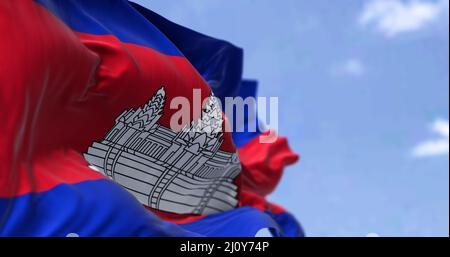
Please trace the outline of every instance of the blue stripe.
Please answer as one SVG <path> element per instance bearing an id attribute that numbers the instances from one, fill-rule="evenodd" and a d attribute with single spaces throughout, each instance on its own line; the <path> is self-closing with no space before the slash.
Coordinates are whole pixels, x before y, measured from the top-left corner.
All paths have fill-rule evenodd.
<path id="1" fill-rule="evenodd" d="M 270 212 L 265 212 L 268 214 L 274 219 L 279 226 L 282 232 L 282 236 L 289 237 L 304 237 L 306 236 L 304 231 L 301 225 L 293 215 L 289 213 L 286 213 L 274 214 Z"/>
<path id="2" fill-rule="evenodd" d="M 225 97 L 233 97 L 238 95 L 242 77 L 243 61 L 243 50 L 226 41 L 213 38 L 199 33 L 174 23 L 147 9 L 135 3 L 129 3 L 145 17 L 148 21 L 156 26 L 183 54 L 197 70 L 209 84 L 216 96 L 223 101 Z"/>
<path id="3" fill-rule="evenodd" d="M 211 215 L 197 221 L 181 225 L 185 230 L 194 231 L 197 233 L 214 237 L 253 237 L 262 229 L 267 228 L 276 236 L 281 236 L 282 234 L 281 229 L 274 219 L 269 215 L 258 210 L 252 207 L 243 207 L 218 214 Z"/>
<path id="4" fill-rule="evenodd" d="M 260 229 L 269 228 L 280 234 L 280 230 L 274 219 L 267 214 L 250 207 L 239 208 L 226 212 L 209 216 L 194 222 L 182 225 L 178 225 L 163 221 L 155 215 L 143 207 L 136 199 L 120 186 L 109 180 L 96 180 L 83 182 L 76 184 L 62 184 L 46 192 L 32 194 L 28 194 L 13 198 L 0 198 L 0 236 L 52 236 L 63 237 L 69 234 L 74 233 L 82 237 L 87 236 L 140 236 L 144 237 L 153 236 L 175 236 L 179 237 L 194 236 L 226 236 L 249 237 L 254 236 Z"/>
<path id="5" fill-rule="evenodd" d="M 97 35 L 113 35 L 123 42 L 136 44 L 150 48 L 164 54 L 175 56 L 182 56 L 182 53 L 150 22 L 146 19 L 138 12 L 125 0 L 34 0 L 46 8 L 59 18 L 74 31 Z"/>
<path id="6" fill-rule="evenodd" d="M 195 236 L 195 234 L 182 229 L 178 226 L 161 220 L 155 215 L 145 209 L 127 192 L 116 184 L 108 180 L 97 180 L 73 184 L 62 184 L 46 192 L 25 195 L 10 199 L 4 198 L 0 199 L 0 215 L 2 223 L 0 225 L 0 236 L 65 236 L 72 232 L 82 236 Z"/>

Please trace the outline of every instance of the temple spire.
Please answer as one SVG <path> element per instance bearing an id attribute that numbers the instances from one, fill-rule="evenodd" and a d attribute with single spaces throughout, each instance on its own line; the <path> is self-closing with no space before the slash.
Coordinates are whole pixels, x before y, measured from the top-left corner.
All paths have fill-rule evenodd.
<path id="1" fill-rule="evenodd" d="M 166 96 L 164 87 L 163 85 L 152 98 L 144 107 L 144 113 L 149 116 L 148 121 L 148 122 L 145 126 L 145 130 L 150 130 L 156 123 L 162 115 L 163 110 L 165 102 L 165 96 Z"/>
<path id="2" fill-rule="evenodd" d="M 216 136 L 222 133 L 222 126 L 223 122 L 222 113 L 217 100 L 216 96 L 210 96 L 207 101 L 205 108 L 202 112 L 202 117 L 192 125 L 194 126 L 191 128 L 196 132 L 203 132 L 211 136 Z"/>

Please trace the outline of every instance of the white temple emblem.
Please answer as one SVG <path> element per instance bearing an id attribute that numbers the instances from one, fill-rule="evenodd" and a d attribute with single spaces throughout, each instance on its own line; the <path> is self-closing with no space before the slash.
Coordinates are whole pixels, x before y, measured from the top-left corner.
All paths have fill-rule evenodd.
<path id="1" fill-rule="evenodd" d="M 165 100 L 165 92 L 162 86 L 147 104 L 136 110 L 127 110 L 118 117 L 114 126 L 101 142 L 94 142 L 84 155 L 85 159 L 94 167 L 124 187 L 138 199 L 142 204 L 158 210 L 180 214 L 194 214 L 205 215 L 225 211 L 237 206 L 237 187 L 233 182 L 240 172 L 241 168 L 237 154 L 219 150 L 222 143 L 222 114 L 215 97 L 210 97 L 200 119 L 192 122 L 191 126 L 178 133 L 156 123 L 161 118 Z"/>

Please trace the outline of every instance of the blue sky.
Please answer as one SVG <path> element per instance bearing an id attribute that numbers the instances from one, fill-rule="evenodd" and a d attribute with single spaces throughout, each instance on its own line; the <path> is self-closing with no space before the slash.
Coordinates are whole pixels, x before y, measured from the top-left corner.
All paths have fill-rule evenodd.
<path id="1" fill-rule="evenodd" d="M 287 136 L 293 149 L 301 154 L 302 161 L 287 170 L 279 188 L 270 198 L 288 208 L 302 223 L 309 236 L 366 236 L 369 232 L 385 236 L 449 236 L 449 230 L 449 72 L 449 30 L 448 0 L 342 0 L 338 1 L 320 0 L 136 0 L 141 4 L 180 24 L 206 34 L 230 41 L 245 49 L 245 77 L 260 80 L 259 96 L 278 96 L 280 105 L 279 132 Z"/>

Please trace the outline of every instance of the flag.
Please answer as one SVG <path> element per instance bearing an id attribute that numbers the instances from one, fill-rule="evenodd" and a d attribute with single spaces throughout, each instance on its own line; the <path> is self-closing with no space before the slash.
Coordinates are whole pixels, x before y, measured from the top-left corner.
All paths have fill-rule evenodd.
<path id="1" fill-rule="evenodd" d="M 265 200 L 265 196 L 272 192 L 281 177 L 284 166 L 295 162 L 299 157 L 289 149 L 286 139 L 281 137 L 273 144 L 260 144 L 261 131 L 249 133 L 225 133 L 226 118 L 214 96 L 220 99 L 230 96 L 251 95 L 257 91 L 255 83 L 242 80 L 242 50 L 227 42 L 205 36 L 170 22 L 143 7 L 127 1 L 49 0 L 30 1 L 3 1 L 0 5 L 0 85 L 0 121 L 0 161 L 4 164 L 0 169 L 0 236 L 65 236 L 73 234 L 81 236 L 254 236 L 262 229 L 269 229 L 275 236 L 300 236 L 303 232 L 295 219 L 282 208 Z M 199 91 L 206 104 L 193 111 L 189 122 L 183 125 L 185 130 L 175 131 L 171 129 L 171 117 L 177 113 L 171 106 L 173 99 L 182 95 L 191 103 L 195 101 L 194 90 Z"/>

